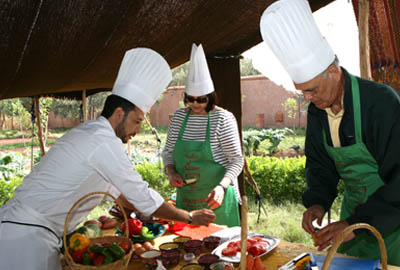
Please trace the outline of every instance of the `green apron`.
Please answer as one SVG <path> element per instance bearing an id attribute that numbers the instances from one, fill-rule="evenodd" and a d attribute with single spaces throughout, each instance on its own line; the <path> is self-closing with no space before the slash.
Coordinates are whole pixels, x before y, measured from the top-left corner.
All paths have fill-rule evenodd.
<path id="1" fill-rule="evenodd" d="M 344 196 L 341 211 L 340 220 L 344 220 L 351 216 L 358 205 L 365 203 L 368 197 L 384 184 L 378 173 L 378 165 L 369 152 L 362 140 L 361 129 L 361 120 L 360 97 L 358 83 L 355 77 L 351 75 L 354 116 L 354 122 L 356 143 L 352 145 L 338 148 L 332 147 L 327 144 L 325 131 L 323 130 L 325 148 L 330 156 L 334 161 L 338 172 L 343 180 L 345 185 Z M 380 254 L 377 240 L 373 235 L 363 232 L 350 241 L 343 243 L 338 250 L 338 252 L 362 258 L 375 260 L 380 258 Z M 394 231 L 383 236 L 384 238 L 389 260 L 389 264 L 396 265 L 400 265 L 400 227 Z"/>
<path id="2" fill-rule="evenodd" d="M 186 185 L 182 187 L 177 187 L 177 194 L 176 203 L 177 207 L 190 211 L 205 208 L 209 208 L 205 200 L 209 194 L 220 182 L 225 175 L 226 169 L 214 160 L 211 148 L 210 139 L 210 113 L 208 113 L 208 120 L 205 141 L 191 141 L 181 140 L 191 111 L 190 107 L 186 116 L 182 124 L 173 152 L 173 159 L 176 171 L 184 179 L 196 178 L 198 180 L 195 183 Z M 238 203 L 233 187 L 230 185 L 225 194 L 222 204 L 217 208 L 213 210 L 216 216 L 215 224 L 226 225 L 230 227 L 240 225 L 240 220 L 239 216 Z"/>

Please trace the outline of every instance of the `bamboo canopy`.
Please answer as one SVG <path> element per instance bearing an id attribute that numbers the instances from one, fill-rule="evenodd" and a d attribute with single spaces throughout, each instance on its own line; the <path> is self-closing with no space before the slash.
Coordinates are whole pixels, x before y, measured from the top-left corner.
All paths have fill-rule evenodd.
<path id="1" fill-rule="evenodd" d="M 123 56 L 125 51 L 134 47 L 150 47 L 165 57 L 172 68 L 184 63 L 189 59 L 192 42 L 202 43 L 209 57 L 239 55 L 262 41 L 259 30 L 259 20 L 262 13 L 274 0 L 242 0 L 238 1 L 224 0 L 215 1 L 205 0 L 140 0 L 136 1 L 116 0 L 77 0 L 37 1 L 0 1 L 0 99 L 19 97 L 50 95 L 82 99 L 81 91 L 86 89 L 86 96 L 112 88 Z M 313 11 L 321 8 L 334 0 L 309 0 Z"/>

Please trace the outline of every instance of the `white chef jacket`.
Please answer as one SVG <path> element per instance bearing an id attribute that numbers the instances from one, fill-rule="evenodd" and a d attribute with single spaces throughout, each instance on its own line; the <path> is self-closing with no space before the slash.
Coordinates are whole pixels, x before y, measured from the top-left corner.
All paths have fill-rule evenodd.
<path id="1" fill-rule="evenodd" d="M 23 182 L 16 190 L 13 198 L 8 201 L 5 206 L 0 209 L 0 222 L 9 221 L 21 223 L 36 224 L 44 226 L 60 237 L 62 235 L 66 215 L 74 203 L 85 194 L 96 191 L 107 191 L 117 198 L 121 192 L 140 212 L 146 215 L 150 215 L 161 206 L 164 200 L 157 192 L 149 188 L 148 185 L 134 168 L 126 153 L 121 140 L 117 137 L 108 120 L 102 116 L 95 120 L 89 121 L 74 128 L 57 141 L 30 174 L 24 178 Z M 94 196 L 81 203 L 70 218 L 68 230 L 69 232 L 86 217 L 89 213 L 104 197 L 100 196 Z M 10 228 L 16 227 L 9 223 L 0 223 L 0 250 L 3 250 L 2 241 L 11 235 Z M 32 226 L 24 226 L 24 230 L 33 230 Z M 0 253 L 0 266 L 4 259 Z M 27 269 L 25 264 L 22 269 Z"/>

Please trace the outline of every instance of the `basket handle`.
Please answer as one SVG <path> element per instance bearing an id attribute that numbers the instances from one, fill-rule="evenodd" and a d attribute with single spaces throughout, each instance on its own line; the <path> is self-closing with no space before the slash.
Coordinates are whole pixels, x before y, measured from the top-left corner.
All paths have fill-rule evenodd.
<path id="1" fill-rule="evenodd" d="M 378 240 L 379 247 L 380 249 L 381 261 L 383 270 L 387 270 L 388 269 L 387 260 L 387 256 L 385 244 L 383 239 L 381 235 L 378 230 L 377 230 L 372 226 L 368 224 L 364 223 L 358 223 L 347 227 L 347 228 L 343 230 L 331 247 L 322 266 L 322 270 L 326 270 L 330 269 L 328 268 L 330 264 L 336 253 L 337 249 L 347 235 L 357 229 L 367 229 L 371 231 L 375 236 Z"/>
<path id="2" fill-rule="evenodd" d="M 113 196 L 107 192 L 97 191 L 99 192 L 92 192 L 85 195 L 76 202 L 74 204 L 71 208 L 67 214 L 64 225 L 63 240 L 63 241 L 65 256 L 72 260 L 72 258 L 68 250 L 66 238 L 66 234 L 68 226 L 69 219 L 71 214 L 73 211 L 82 201 L 91 196 L 100 194 L 105 195 L 111 197 L 114 201 L 121 209 L 124 219 L 126 225 L 128 225 L 128 221 L 126 213 L 124 209 L 114 196 Z M 129 240 L 129 226 L 126 226 L 125 235 Z"/>

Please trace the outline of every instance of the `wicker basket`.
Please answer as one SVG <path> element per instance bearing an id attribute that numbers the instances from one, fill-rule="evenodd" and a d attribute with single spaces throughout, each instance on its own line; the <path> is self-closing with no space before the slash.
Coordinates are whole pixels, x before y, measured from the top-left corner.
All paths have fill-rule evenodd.
<path id="1" fill-rule="evenodd" d="M 67 247 L 66 235 L 69 219 L 71 214 L 78 204 L 87 198 L 93 195 L 102 194 L 106 195 L 110 197 L 119 205 L 122 210 L 123 216 L 126 223 L 127 224 L 127 217 L 125 212 L 121 206 L 118 202 L 115 197 L 110 194 L 106 192 L 92 192 L 84 196 L 75 203 L 69 211 L 65 219 L 63 239 L 64 241 L 64 251 L 65 249 L 64 259 L 65 261 L 63 269 L 74 270 L 98 270 L 102 269 L 113 270 L 126 270 L 133 252 L 132 243 L 129 237 L 129 230 L 128 225 L 125 231 L 125 236 L 105 236 L 93 238 L 90 239 L 90 244 L 100 244 L 108 242 L 109 243 L 115 242 L 118 243 L 124 241 L 129 243 L 130 252 L 121 259 L 109 264 L 97 266 L 92 266 L 75 263 L 72 258 Z"/>
<path id="2" fill-rule="evenodd" d="M 381 261 L 383 270 L 387 270 L 388 269 L 387 260 L 387 256 L 385 244 L 383 239 L 380 233 L 372 226 L 368 224 L 364 223 L 357 223 L 359 224 L 354 224 L 348 227 L 339 235 L 337 239 L 332 245 L 327 255 L 322 267 L 322 270 L 328 270 L 330 264 L 334 257 L 339 246 L 346 237 L 346 236 L 352 232 L 357 229 L 367 229 L 371 231 L 376 237 L 378 239 L 379 249 L 380 247 Z"/>

